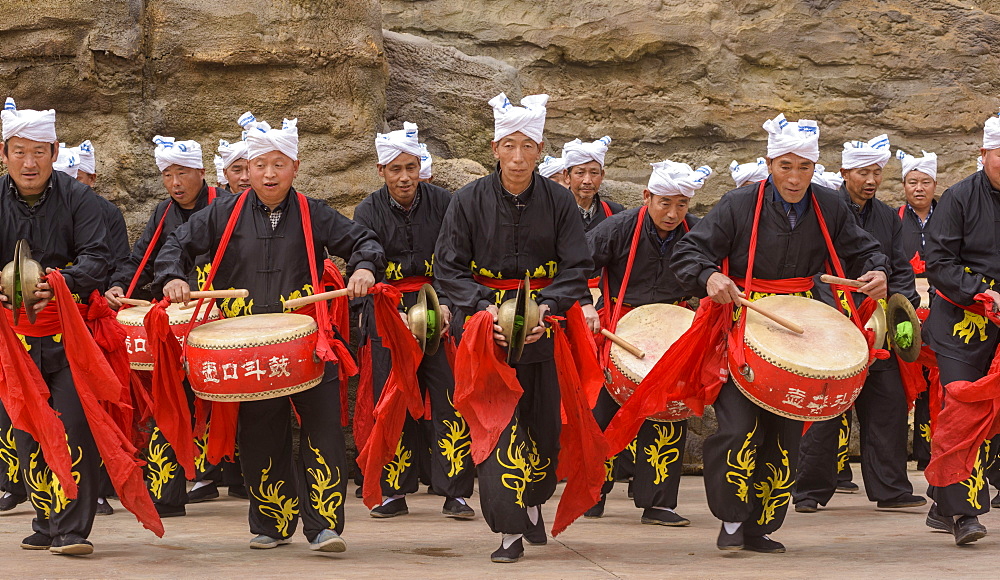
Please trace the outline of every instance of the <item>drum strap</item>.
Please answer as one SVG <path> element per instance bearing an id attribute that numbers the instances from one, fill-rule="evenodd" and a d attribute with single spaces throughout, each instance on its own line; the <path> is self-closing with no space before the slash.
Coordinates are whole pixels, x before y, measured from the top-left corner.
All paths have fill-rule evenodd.
<path id="1" fill-rule="evenodd" d="M 639 210 L 635 227 L 632 237 L 625 270 L 617 298 L 613 307 L 608 302 L 611 296 L 607 285 L 607 273 L 605 268 L 604 274 L 605 284 L 604 293 L 606 297 L 605 308 L 610 309 L 612 313 L 610 319 L 606 321 L 609 332 L 616 332 L 617 324 L 623 314 L 622 310 L 628 284 L 634 264 L 638 243 L 641 238 L 642 228 L 648 208 L 645 204 Z M 599 362 L 603 368 L 607 368 L 611 344 L 610 341 L 603 341 Z"/>

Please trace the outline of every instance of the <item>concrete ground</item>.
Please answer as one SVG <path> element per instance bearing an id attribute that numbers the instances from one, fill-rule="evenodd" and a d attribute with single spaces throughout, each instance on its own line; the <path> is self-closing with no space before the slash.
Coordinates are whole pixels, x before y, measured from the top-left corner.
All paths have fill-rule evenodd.
<path id="1" fill-rule="evenodd" d="M 97 518 L 91 539 L 97 548 L 92 556 L 75 557 L 20 550 L 19 541 L 30 533 L 31 510 L 24 504 L 0 515 L 0 578 L 60 577 L 65 578 L 125 577 L 130 578 L 382 578 L 388 580 L 418 578 L 726 578 L 905 578 L 986 577 L 994 574 L 1000 551 L 1000 540 L 991 535 L 970 546 L 957 548 L 950 535 L 932 531 L 923 524 L 926 508 L 878 512 L 863 494 L 836 494 L 829 507 L 811 515 L 790 512 L 783 528 L 772 537 L 785 543 L 789 552 L 778 555 L 718 551 L 714 544 L 720 523 L 708 511 L 701 477 L 683 477 L 678 511 L 693 521 L 689 528 L 671 528 L 639 524 L 640 513 L 627 498 L 624 484 L 616 485 L 602 520 L 579 520 L 546 546 L 526 546 L 526 557 L 517 564 L 492 564 L 487 556 L 500 544 L 479 515 L 472 521 L 454 521 L 439 514 L 443 499 L 422 492 L 408 498 L 410 515 L 387 520 L 372 519 L 351 486 L 347 508 L 346 553 L 337 555 L 312 553 L 300 532 L 290 545 L 262 552 L 246 547 L 251 536 L 246 528 L 247 502 L 226 497 L 190 506 L 186 517 L 165 519 L 166 535 L 161 540 L 142 529 L 113 499 L 117 514 Z M 980 520 L 1000 537 L 1000 515 L 989 513 Z M 911 470 L 910 477 L 918 494 L 927 488 L 921 473 Z M 553 520 L 556 498 L 543 510 L 547 525 Z M 470 502 L 478 510 L 478 496 Z"/>

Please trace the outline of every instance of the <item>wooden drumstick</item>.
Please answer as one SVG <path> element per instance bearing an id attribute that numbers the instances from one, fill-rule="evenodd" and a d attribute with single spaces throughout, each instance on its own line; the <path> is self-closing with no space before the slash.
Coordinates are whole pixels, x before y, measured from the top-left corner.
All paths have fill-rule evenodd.
<path id="1" fill-rule="evenodd" d="M 335 290 L 289 300 L 284 303 L 285 309 L 293 309 L 325 300 L 348 296 L 348 290 L 346 289 Z"/>
<path id="2" fill-rule="evenodd" d="M 645 353 L 634 345 L 610 331 L 606 329 L 601 329 L 601 334 L 611 341 L 639 359 L 643 359 L 645 357 Z"/>
<path id="3" fill-rule="evenodd" d="M 227 290 L 190 291 L 190 295 L 191 301 L 180 306 L 180 310 L 194 308 L 197 299 L 209 299 L 244 298 L 249 296 L 249 291 L 246 289 L 230 289 Z"/>
<path id="4" fill-rule="evenodd" d="M 789 330 L 798 334 L 803 334 L 804 330 L 801 326 L 751 302 L 741 295 L 739 302 L 740 305 L 756 312 L 782 326 Z"/>
<path id="5" fill-rule="evenodd" d="M 151 306 L 151 302 L 145 300 L 135 299 L 121 297 L 116 300 L 122 304 L 133 306 Z"/>
<path id="6" fill-rule="evenodd" d="M 846 286 L 856 288 L 860 288 L 866 284 L 866 282 L 851 279 L 847 279 L 824 274 L 820 276 L 820 281 L 825 283 Z"/>

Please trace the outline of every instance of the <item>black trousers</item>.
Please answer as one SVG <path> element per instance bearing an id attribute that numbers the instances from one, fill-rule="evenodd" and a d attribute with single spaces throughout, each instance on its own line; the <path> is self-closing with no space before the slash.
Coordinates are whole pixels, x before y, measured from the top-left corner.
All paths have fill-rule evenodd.
<path id="1" fill-rule="evenodd" d="M 501 435 L 493 453 L 477 466 L 479 479 L 481 511 L 492 531 L 498 533 L 519 534 L 527 531 L 529 523 L 525 508 L 542 504 L 552 496 L 556 487 L 556 473 L 561 425 L 560 398 L 557 373 L 554 360 L 512 365 L 524 390 L 510 422 Z"/>
<path id="2" fill-rule="evenodd" d="M 853 423 L 852 411 L 850 409 L 842 415 L 842 428 L 843 432 L 838 437 L 838 443 L 837 462 L 838 466 L 837 481 L 838 485 L 845 483 L 853 482 L 853 471 L 850 464 L 850 449 L 849 447 Z"/>
<path id="3" fill-rule="evenodd" d="M 984 441 L 981 447 L 970 477 L 966 480 L 944 487 L 928 486 L 928 495 L 937 503 L 939 514 L 946 516 L 976 516 L 986 513 L 990 510 L 990 490 L 987 484 L 987 469 L 996 460 L 1000 436 L 993 439 Z M 941 384 L 946 388 L 949 383 L 958 380 L 974 381 L 986 375 L 987 367 L 979 368 L 958 360 L 939 355 L 937 359 L 939 367 Z"/>
<path id="4" fill-rule="evenodd" d="M 472 497 L 475 473 L 470 453 L 471 441 L 468 424 L 453 406 L 454 378 L 443 346 L 433 355 L 424 357 L 416 373 L 422 396 L 430 398 L 431 419 L 414 419 L 408 415 L 394 457 L 383 469 L 381 481 L 382 494 L 387 497 L 417 492 L 420 481 L 429 477 L 430 485 L 437 494 L 449 497 Z M 388 349 L 382 347 L 379 337 L 372 337 L 373 393 L 376 406 L 388 377 L 391 361 Z"/>
<path id="5" fill-rule="evenodd" d="M 17 495 L 23 496 L 27 495 L 23 481 L 19 474 L 19 465 L 15 440 L 15 432 L 10 419 L 1 403 L 0 406 L 0 492 L 7 492 Z"/>
<path id="6" fill-rule="evenodd" d="M 72 533 L 88 538 L 93 525 L 100 482 L 100 457 L 78 396 L 62 344 L 54 341 L 52 337 L 25 338 L 29 354 L 38 366 L 51 394 L 50 403 L 59 414 L 65 428 L 72 461 L 72 474 L 78 485 L 78 497 L 74 500 L 68 499 L 57 477 L 51 472 L 36 441 L 26 432 L 13 430 L 20 474 L 36 515 L 32 522 L 33 531 L 52 537 Z"/>
<path id="7" fill-rule="evenodd" d="M 322 382 L 310 389 L 290 396 L 240 403 L 238 441 L 241 452 L 240 458 L 250 500 L 249 511 L 250 533 L 278 538 L 289 538 L 294 533 L 301 516 L 305 535 L 310 542 L 323 530 L 332 529 L 340 535 L 344 527 L 344 500 L 347 484 L 346 454 L 344 436 L 340 423 L 340 387 L 336 365 L 327 363 Z M 291 411 L 292 404 L 301 420 L 298 464 L 293 461 Z"/>
<path id="8" fill-rule="evenodd" d="M 704 479 L 709 506 L 714 516 L 725 522 L 742 522 L 745 535 L 758 536 L 772 533 L 781 527 L 786 514 L 796 471 L 802 427 L 801 422 L 779 416 L 758 406 L 743 395 L 730 378 L 722 388 L 714 406 L 718 423 L 718 431 L 706 439 L 704 445 Z"/>
<path id="9" fill-rule="evenodd" d="M 906 441 L 908 434 L 908 408 L 898 368 L 871 370 L 855 403 L 860 429 L 861 467 L 868 500 L 883 501 L 895 499 L 914 491 L 906 473 Z M 844 417 L 813 423 L 801 440 L 800 459 L 793 501 L 813 500 L 824 506 L 833 497 L 837 486 L 839 465 L 838 450 L 840 444 L 849 438 L 849 430 L 844 429 Z"/>
<path id="10" fill-rule="evenodd" d="M 913 437 L 912 440 L 912 457 L 918 464 L 918 469 L 922 469 L 926 466 L 930 459 L 931 434 L 930 431 L 930 415 L 929 396 L 927 391 L 920 393 L 914 403 Z"/>
<path id="11" fill-rule="evenodd" d="M 678 490 L 683 469 L 683 457 L 687 435 L 687 421 L 664 422 L 645 420 L 632 444 L 634 452 L 633 500 L 636 507 L 643 509 L 657 507 L 675 509 L 677 505 Z M 601 390 L 594 412 L 596 420 L 603 431 L 620 407 L 605 390 Z M 605 461 L 606 478 L 601 494 L 611 493 L 616 479 L 615 468 L 618 458 L 629 453 L 627 449 Z"/>

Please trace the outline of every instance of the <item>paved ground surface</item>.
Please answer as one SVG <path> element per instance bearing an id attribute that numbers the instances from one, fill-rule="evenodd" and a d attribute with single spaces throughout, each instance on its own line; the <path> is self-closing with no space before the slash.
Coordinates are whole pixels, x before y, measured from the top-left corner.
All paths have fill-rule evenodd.
<path id="1" fill-rule="evenodd" d="M 72 557 L 20 550 L 19 540 L 30 533 L 31 512 L 24 505 L 0 515 L 0 578 L 60 577 L 73 578 L 116 577 L 179 578 L 402 578 L 693 578 L 898 578 L 995 577 L 1000 554 L 1000 514 L 990 513 L 981 519 L 994 534 L 969 547 L 956 548 L 950 535 L 933 532 L 923 524 L 926 508 L 890 512 L 876 511 L 863 494 L 834 496 L 831 506 L 814 514 L 791 513 L 775 538 L 785 542 L 789 552 L 779 555 L 716 551 L 714 544 L 719 525 L 707 508 L 701 477 L 687 476 L 682 481 L 679 511 L 693 522 L 689 528 L 670 528 L 639 524 L 639 512 L 626 497 L 624 484 L 616 485 L 603 520 L 580 520 L 546 546 L 526 547 L 526 558 L 514 565 L 491 564 L 487 556 L 499 543 L 479 515 L 472 521 L 453 521 L 440 515 L 442 498 L 422 493 L 409 498 L 410 515 L 388 520 L 374 520 L 352 492 L 347 506 L 346 554 L 328 555 L 313 553 L 300 533 L 291 544 L 263 552 L 247 548 L 246 502 L 227 498 L 190 506 L 186 517 L 165 520 L 167 535 L 159 540 L 144 530 L 125 511 L 97 519 L 92 537 L 97 550 L 89 557 Z M 926 488 L 920 472 L 909 472 L 918 494 Z M 554 513 L 554 501 L 545 510 L 547 523 Z M 477 496 L 470 502 L 478 509 Z"/>

